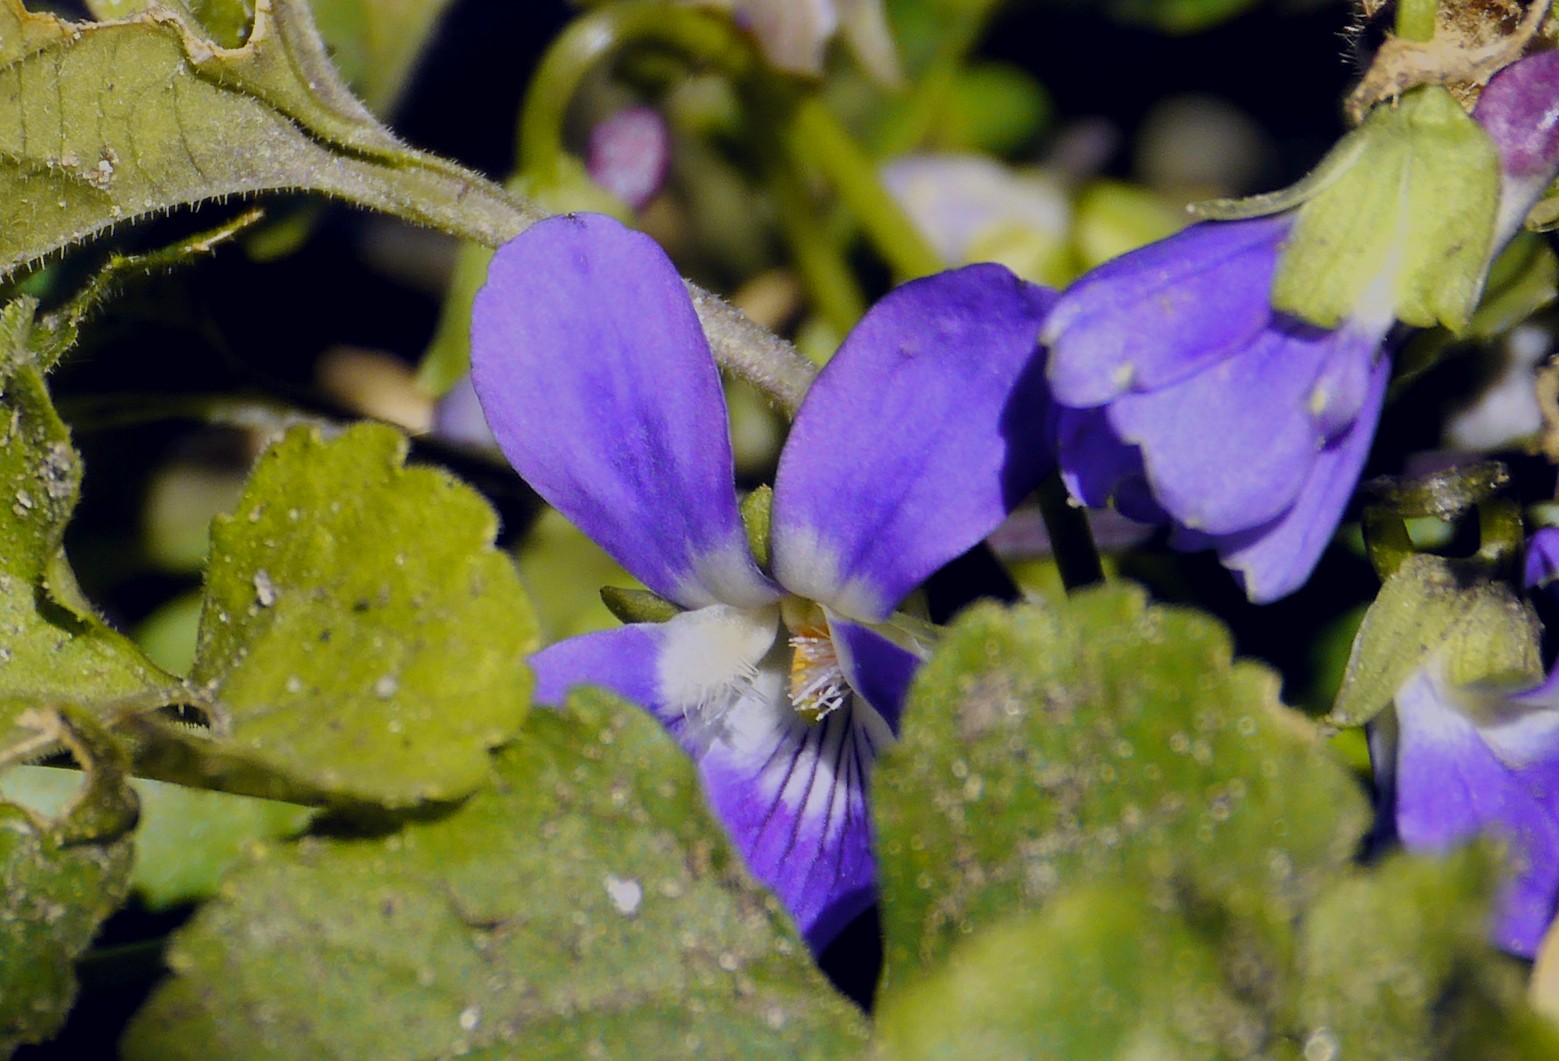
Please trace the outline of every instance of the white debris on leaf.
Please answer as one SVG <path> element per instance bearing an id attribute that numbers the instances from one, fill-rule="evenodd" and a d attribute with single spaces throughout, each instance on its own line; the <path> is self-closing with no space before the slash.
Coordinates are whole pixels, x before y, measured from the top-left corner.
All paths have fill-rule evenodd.
<path id="1" fill-rule="evenodd" d="M 644 892 L 638 881 L 633 879 L 621 879 L 609 874 L 603 878 L 603 883 L 610 899 L 618 911 L 628 917 L 634 916 L 640 907 Z"/>

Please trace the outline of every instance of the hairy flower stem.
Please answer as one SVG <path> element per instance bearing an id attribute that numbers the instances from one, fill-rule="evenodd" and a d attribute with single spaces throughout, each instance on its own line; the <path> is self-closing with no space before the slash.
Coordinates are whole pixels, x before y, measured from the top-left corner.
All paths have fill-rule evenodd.
<path id="1" fill-rule="evenodd" d="M 1040 511 L 1051 540 L 1053 555 L 1063 584 L 1069 594 L 1104 581 L 1100 558 L 1084 509 L 1073 504 L 1058 472 L 1054 472 L 1040 485 L 1037 495 Z"/>
<path id="2" fill-rule="evenodd" d="M 1398 0 L 1396 12 L 1395 27 L 1395 35 L 1404 40 L 1424 42 L 1433 39 L 1438 0 Z"/>

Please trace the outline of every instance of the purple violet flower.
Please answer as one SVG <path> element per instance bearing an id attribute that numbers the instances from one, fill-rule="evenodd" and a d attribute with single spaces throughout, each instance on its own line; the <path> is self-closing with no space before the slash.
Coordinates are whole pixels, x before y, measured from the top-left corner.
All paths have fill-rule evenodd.
<path id="1" fill-rule="evenodd" d="M 1070 491 L 1089 507 L 1111 503 L 1132 519 L 1171 524 L 1173 545 L 1186 550 L 1213 547 L 1256 603 L 1277 600 L 1302 586 L 1335 531 L 1369 452 L 1391 368 L 1383 345 L 1393 321 L 1365 291 L 1355 315 L 1334 331 L 1313 326 L 1271 309 L 1268 298 L 1280 248 L 1293 219 L 1286 214 L 1241 221 L 1202 223 L 1097 267 L 1062 294 L 1045 327 L 1058 427 L 1057 456 Z M 1501 152 L 1504 179 L 1495 247 L 1506 243 L 1559 166 L 1559 52 L 1525 58 L 1494 77 L 1474 112 Z"/>
<path id="2" fill-rule="evenodd" d="M 1030 411 L 1048 400 L 1035 338 L 1054 294 L 986 264 L 907 283 L 886 297 L 862 320 L 810 389 L 781 456 L 771 501 L 771 576 L 752 557 L 734 493 L 732 452 L 717 367 L 678 273 L 655 242 L 604 217 L 583 215 L 542 221 L 499 250 L 474 308 L 472 344 L 475 386 L 505 455 L 527 481 L 653 591 L 686 610 L 663 623 L 639 623 L 563 641 L 534 656 L 539 702 L 558 705 L 572 685 L 602 685 L 649 709 L 697 761 L 709 801 L 751 868 L 787 905 L 811 947 L 819 949 L 875 898 L 875 872 L 866 789 L 874 759 L 896 734 L 905 694 L 926 646 L 893 610 L 933 571 L 986 536 L 1051 467 L 1046 423 Z"/>
<path id="3" fill-rule="evenodd" d="M 1444 661 L 1433 657 L 1406 680 L 1396 694 L 1392 716 L 1376 720 L 1370 739 L 1380 811 L 1406 849 L 1437 853 L 1487 833 L 1507 842 L 1512 867 L 1496 903 L 1493 939 L 1498 946 L 1529 959 L 1534 956 L 1559 906 L 1559 666 L 1536 688 L 1512 693 L 1480 685 L 1457 687 L 1448 682 Z M 1528 546 L 1528 585 L 1550 576 L 1559 558 L 1559 528 L 1535 533 Z"/>

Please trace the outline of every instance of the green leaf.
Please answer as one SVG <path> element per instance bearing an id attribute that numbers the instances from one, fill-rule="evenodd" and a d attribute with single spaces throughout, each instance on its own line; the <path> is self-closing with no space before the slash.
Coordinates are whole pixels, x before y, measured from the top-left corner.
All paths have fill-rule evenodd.
<path id="1" fill-rule="evenodd" d="M 405 87 L 419 57 L 451 0 L 314 0 L 312 5 L 321 35 L 330 46 L 332 57 L 344 76 L 376 114 L 390 113 Z"/>
<path id="2" fill-rule="evenodd" d="M 335 66 L 372 111 L 382 116 L 392 108 L 449 0 L 311 0 L 313 16 Z M 158 0 L 164 6 L 180 12 L 223 47 L 238 49 L 249 35 L 256 13 L 254 0 Z M 150 0 L 86 0 L 93 15 L 102 20 L 123 19 L 139 15 L 150 6 Z"/>
<path id="3" fill-rule="evenodd" d="M 620 622 L 663 621 L 682 609 L 638 588 L 640 584 L 592 540 L 555 509 L 546 508 L 527 530 L 515 562 L 522 582 L 537 615 L 543 643 L 548 644 L 595 630 L 615 628 Z M 623 594 L 618 600 L 636 613 L 634 619 L 621 619 L 606 587 L 629 587 L 610 592 Z M 648 608 L 648 613 L 641 613 L 634 603 Z"/>
<path id="4" fill-rule="evenodd" d="M 1309 1053 L 1361 1061 L 1426 1058 L 1466 1061 L 1545 1059 L 1559 1056 L 1559 1032 L 1536 1017 L 1524 1001 L 1523 976 L 1513 961 L 1494 952 L 1485 941 L 1489 901 L 1498 880 L 1497 861 L 1483 848 L 1466 848 L 1444 859 L 1401 856 L 1337 882 L 1311 909 L 1302 927 L 1299 963 L 1302 981 L 1297 1002 L 1299 1037 Z"/>
<path id="5" fill-rule="evenodd" d="M 1439 323 L 1457 332 L 1465 328 L 1477 303 L 1489 263 L 1500 185 L 1498 154 L 1490 138 L 1443 87 L 1425 86 L 1404 94 L 1398 102 L 1373 108 L 1363 124 L 1339 143 L 1333 154 L 1348 161 L 1303 204 L 1284 247 L 1272 291 L 1273 306 L 1331 328 L 1362 311 L 1377 319 L 1392 317 L 1423 328 Z"/>
<path id="6" fill-rule="evenodd" d="M 1329 756 L 1304 718 L 1278 704 L 1276 675 L 1254 663 L 1232 661 L 1228 635 L 1217 622 L 1191 611 L 1147 606 L 1140 591 L 1117 586 L 1080 593 L 1056 610 L 974 608 L 953 626 L 911 689 L 902 742 L 886 755 L 873 775 L 889 975 L 907 977 L 942 960 L 958 938 L 1024 908 L 1040 907 L 1068 887 L 1095 880 L 1143 883 L 1236 912 L 1281 944 L 1285 922 L 1325 878 L 1347 862 L 1366 824 L 1364 801 L 1351 777 Z"/>
<path id="7" fill-rule="evenodd" d="M 54 711 L 33 713 L 32 722 L 55 743 L 69 748 L 86 771 L 84 782 L 78 774 L 77 794 L 58 819 L 44 818 L 15 805 L 0 803 L 0 878 L 6 883 L 0 906 L 0 1052 L 8 1056 L 19 1044 L 42 1042 L 60 1028 L 75 994 L 72 964 L 89 943 L 99 924 L 124 901 L 133 851 L 128 835 L 136 820 L 136 799 L 127 786 L 124 753 L 84 717 Z"/>
<path id="8" fill-rule="evenodd" d="M 484 790 L 442 820 L 413 822 L 392 837 L 313 841 L 269 851 L 230 877 L 222 895 L 177 934 L 168 961 L 177 974 L 159 989 L 128 1031 L 123 1050 L 128 1058 L 426 1058 L 487 1051 L 487 1055 L 572 1058 L 587 1056 L 857 1057 L 864 1046 L 864 1022 L 856 1009 L 831 991 L 775 901 L 749 879 L 704 803 L 694 767 L 648 715 L 601 694 L 585 693 L 564 712 L 533 712 L 520 739 L 496 756 L 497 788 Z"/>
<path id="9" fill-rule="evenodd" d="M 0 0 L 0 193 L 17 208 L 19 221 L 0 234 L 0 275 L 60 248 L 141 216 L 220 197 L 293 189 L 320 192 L 497 246 L 539 216 L 521 201 L 468 171 L 400 144 L 351 94 L 328 60 L 303 0 L 274 0 L 256 5 L 254 26 L 241 47 L 225 48 L 163 5 L 114 24 L 76 23 L 26 11 L 18 0 Z"/>
<path id="10" fill-rule="evenodd" d="M 1505 582 L 1491 579 L 1483 565 L 1422 554 L 1411 556 L 1385 582 L 1356 634 L 1340 692 L 1327 721 L 1338 726 L 1361 726 L 1391 704 L 1402 683 L 1434 653 L 1444 654 L 1451 684 L 1460 686 L 1484 680 L 1532 685 L 1542 678 L 1537 617 Z"/>
<path id="11" fill-rule="evenodd" d="M 77 500 L 81 470 L 68 433 L 54 409 L 28 344 L 32 329 L 34 303 L 22 299 L 0 310 L 0 443 L 0 631 L 0 755 L 44 754 L 51 749 L 36 732 L 17 725 L 18 715 L 44 703 L 73 704 L 101 715 L 122 710 L 155 707 L 179 697 L 179 682 L 152 665 L 131 642 L 104 624 L 81 599 L 61 548 L 65 529 Z"/>
<path id="12" fill-rule="evenodd" d="M 360 424 L 328 442 L 314 430 L 296 429 L 262 455 L 235 514 L 214 521 L 204 609 L 191 681 L 211 719 L 211 735 L 181 727 L 160 728 L 156 776 L 186 776 L 248 794 L 398 808 L 464 797 L 489 776 L 488 749 L 514 736 L 524 716 L 533 682 L 523 659 L 536 645 L 535 622 L 510 560 L 493 547 L 497 518 L 479 495 L 441 470 L 403 468 L 406 439 L 388 427 Z"/>
<path id="13" fill-rule="evenodd" d="M 1252 1056 L 1263 1035 L 1263 1017 L 1224 985 L 1218 948 L 1184 919 L 1158 908 L 1148 888 L 1101 882 L 1067 891 L 1039 912 L 1023 913 L 988 926 L 956 946 L 934 972 L 901 991 L 889 990 L 877 1005 L 876 1056 L 900 1061 L 961 1058 L 1152 1059 L 1169 1061 Z"/>
<path id="14" fill-rule="evenodd" d="M 148 909 L 159 910 L 207 898 L 214 894 L 222 877 L 256 840 L 288 838 L 304 831 L 315 812 L 309 807 L 189 788 L 138 778 L 129 781 L 141 808 L 130 887 Z M 0 796 L 44 814 L 59 814 L 80 788 L 81 776 L 77 771 L 47 767 L 16 767 L 0 775 Z"/>

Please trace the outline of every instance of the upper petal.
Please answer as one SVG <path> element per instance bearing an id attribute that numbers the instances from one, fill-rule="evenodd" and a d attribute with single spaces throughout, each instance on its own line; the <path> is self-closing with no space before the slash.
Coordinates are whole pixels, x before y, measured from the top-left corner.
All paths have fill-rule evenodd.
<path id="1" fill-rule="evenodd" d="M 511 465 L 545 498 L 651 589 L 688 607 L 720 602 L 753 607 L 776 596 L 750 556 L 734 495 L 731 444 L 717 368 L 678 273 L 654 241 L 601 215 L 577 215 L 543 220 L 499 249 L 475 304 L 472 323 L 473 379 L 488 422 Z"/>
<path id="2" fill-rule="evenodd" d="M 1238 574 L 1251 601 L 1262 604 L 1284 597 L 1304 584 L 1334 534 L 1364 466 L 1376 428 L 1390 372 L 1389 363 L 1383 359 L 1374 364 L 1365 400 L 1351 428 L 1326 446 L 1316 458 L 1293 504 L 1283 515 L 1266 526 L 1226 537 L 1218 546 L 1221 563 Z"/>
<path id="3" fill-rule="evenodd" d="M 985 537 L 1053 465 L 1049 439 L 1050 406 L 1036 337 L 1053 295 L 995 265 L 976 265 L 908 283 L 887 295 L 862 320 L 812 386 L 782 453 L 773 491 L 772 566 L 781 585 L 857 620 L 880 621 L 926 576 Z"/>
<path id="4" fill-rule="evenodd" d="M 1268 300 L 1278 249 L 1292 222 L 1287 216 L 1244 221 L 1202 223 L 1098 266 L 1064 292 L 1045 325 L 1043 338 L 1052 351 L 1048 375 L 1058 402 L 1084 408 L 1101 404 L 1131 390 L 1151 390 L 1170 385 L 1241 348 L 1267 323 L 1271 313 Z"/>

